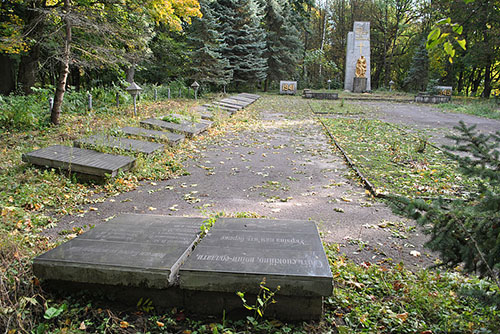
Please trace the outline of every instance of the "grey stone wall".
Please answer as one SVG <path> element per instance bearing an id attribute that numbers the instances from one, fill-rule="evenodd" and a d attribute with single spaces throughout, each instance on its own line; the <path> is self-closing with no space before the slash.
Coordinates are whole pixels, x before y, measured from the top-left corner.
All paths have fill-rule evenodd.
<path id="1" fill-rule="evenodd" d="M 367 64 L 366 77 L 367 79 L 366 90 L 371 91 L 370 50 L 370 22 L 365 22 L 355 21 L 353 27 L 353 31 L 348 33 L 347 43 L 345 73 L 344 90 L 353 91 L 353 81 L 355 74 L 356 63 L 362 54 L 366 59 Z"/>

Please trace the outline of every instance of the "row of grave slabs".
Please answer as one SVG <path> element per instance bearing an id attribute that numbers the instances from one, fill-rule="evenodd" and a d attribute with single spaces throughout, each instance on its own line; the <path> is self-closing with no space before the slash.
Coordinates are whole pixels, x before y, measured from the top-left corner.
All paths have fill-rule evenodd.
<path id="1" fill-rule="evenodd" d="M 232 114 L 254 102 L 258 99 L 258 95 L 243 93 L 198 107 L 201 120 L 197 122 L 186 118 L 182 115 L 172 114 L 165 117 L 144 119 L 140 123 L 141 127 L 125 127 L 119 130 L 120 136 L 112 136 L 101 134 L 91 136 L 74 141 L 74 147 L 59 145 L 54 145 L 23 154 L 22 160 L 37 166 L 66 170 L 75 173 L 85 179 L 102 179 L 107 176 L 114 177 L 121 171 L 127 171 L 134 166 L 135 161 L 134 157 L 99 152 L 99 148 L 110 148 L 148 155 L 163 150 L 164 145 L 149 140 L 158 139 L 175 145 L 186 138 L 190 138 L 199 134 L 211 126 L 215 113 L 222 113 Z M 141 140 L 128 138 L 130 137 L 142 138 Z M 82 147 L 89 147 L 93 149 L 87 149 Z"/>
<path id="2" fill-rule="evenodd" d="M 317 228 L 313 221 L 225 218 L 218 218 L 207 233 L 202 234 L 200 226 L 207 226 L 206 218 L 134 214 L 121 214 L 108 222 L 100 225 L 34 259 L 33 266 L 34 273 L 43 283 L 45 287 L 67 293 L 83 290 L 114 301 L 135 306 L 140 299 L 149 300 L 156 309 L 175 307 L 197 315 L 209 315 L 239 318 L 252 314 L 244 306 L 237 292 L 244 292 L 248 304 L 255 303 L 263 282 L 272 291 L 276 291 L 275 302 L 266 309 L 266 316 L 287 320 L 299 320 L 318 319 L 322 316 L 323 297 L 331 295 L 333 279 Z"/>

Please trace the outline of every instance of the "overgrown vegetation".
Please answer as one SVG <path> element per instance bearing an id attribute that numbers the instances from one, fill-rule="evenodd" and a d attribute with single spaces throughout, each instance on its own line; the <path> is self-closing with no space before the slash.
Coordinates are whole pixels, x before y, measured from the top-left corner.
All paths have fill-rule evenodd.
<path id="1" fill-rule="evenodd" d="M 499 288 L 489 281 L 472 276 L 468 277 L 458 272 L 423 270 L 412 272 L 404 268 L 402 264 L 393 265 L 365 263 L 357 266 L 342 256 L 337 256 L 336 246 L 327 246 L 328 256 L 336 283 L 332 297 L 327 299 L 326 321 L 335 325 L 338 333 L 492 333 L 500 331 Z M 471 291 L 481 292 L 485 298 L 471 296 Z"/>
<path id="2" fill-rule="evenodd" d="M 443 152 L 427 143 L 427 135 L 423 133 L 412 133 L 409 128 L 405 129 L 399 126 L 377 120 L 337 118 L 326 118 L 322 120 L 337 141 L 344 149 L 361 172 L 374 186 L 378 192 L 397 194 L 412 197 L 435 197 L 439 196 L 452 197 L 462 197 L 476 189 L 475 179 L 463 177 L 458 168 Z"/>
<path id="3" fill-rule="evenodd" d="M 500 286 L 500 130 L 495 134 L 486 135 L 477 133 L 474 126 L 468 128 L 462 121 L 457 128 L 461 134 L 451 137 L 456 140 L 456 145 L 452 147 L 446 147 L 446 154 L 456 161 L 466 178 L 476 180 L 479 188 L 463 198 L 448 203 L 440 199 L 430 202 L 416 200 L 412 201 L 402 197 L 393 198 L 399 210 L 416 219 L 421 225 L 425 226 L 427 231 L 431 236 L 428 246 L 432 249 L 440 252 L 445 265 L 452 267 L 463 264 L 466 271 L 476 273 L 490 277 L 495 280 L 499 288 Z"/>
<path id="4" fill-rule="evenodd" d="M 436 107 L 445 111 L 459 113 L 468 114 L 493 119 L 500 119 L 500 108 L 497 102 L 493 100 L 471 100 L 457 98 L 453 98 L 452 102 L 444 104 L 440 104 Z"/>

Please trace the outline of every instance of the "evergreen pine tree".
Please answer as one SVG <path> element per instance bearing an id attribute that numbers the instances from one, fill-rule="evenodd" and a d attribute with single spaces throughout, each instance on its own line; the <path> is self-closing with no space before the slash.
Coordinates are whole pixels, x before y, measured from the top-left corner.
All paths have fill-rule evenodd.
<path id="1" fill-rule="evenodd" d="M 224 58 L 221 52 L 221 48 L 227 46 L 223 43 L 223 39 L 218 29 L 220 28 L 208 0 L 200 0 L 200 10 L 203 14 L 203 18 L 194 18 L 191 24 L 187 30 L 188 36 L 188 40 L 191 50 L 191 61 L 192 79 L 197 81 L 202 87 L 208 85 L 226 85 L 231 81 L 233 73 L 228 59 Z"/>
<path id="2" fill-rule="evenodd" d="M 265 32 L 260 25 L 262 16 L 260 7 L 255 0 L 218 0 L 213 4 L 214 12 L 220 23 L 220 32 L 223 37 L 222 55 L 229 60 L 230 66 L 233 71 L 233 82 L 238 90 L 243 86 L 250 86 L 263 81 L 266 77 L 267 63 L 263 55 L 265 48 Z"/>
<path id="3" fill-rule="evenodd" d="M 468 127 L 462 121 L 457 128 L 462 134 L 449 137 L 456 141 L 456 145 L 451 147 L 444 147 L 448 156 L 456 161 L 466 177 L 476 178 L 473 180 L 479 183 L 479 189 L 477 193 L 470 194 L 467 198 L 447 202 L 441 199 L 429 203 L 422 200 L 412 200 L 400 197 L 393 197 L 393 203 L 398 212 L 406 214 L 414 218 L 425 227 L 431 238 L 427 245 L 432 249 L 440 252 L 445 265 L 452 267 L 463 263 L 466 271 L 479 273 L 493 278 L 500 289 L 500 131 L 489 135 L 479 134 L 474 130 L 475 126 Z"/>
<path id="4" fill-rule="evenodd" d="M 417 91 L 425 91 L 427 85 L 429 70 L 429 61 L 428 52 L 424 41 L 418 48 L 415 54 L 412 59 L 412 63 L 407 75 L 404 81 L 403 86 L 406 90 Z"/>
<path id="5" fill-rule="evenodd" d="M 291 17 L 290 4 L 288 0 L 265 0 L 265 13 L 264 20 L 267 31 L 266 48 L 264 55 L 267 61 L 268 66 L 266 84 L 266 89 L 271 81 L 288 80 L 292 79 L 303 48 L 302 42 L 297 28 Z"/>

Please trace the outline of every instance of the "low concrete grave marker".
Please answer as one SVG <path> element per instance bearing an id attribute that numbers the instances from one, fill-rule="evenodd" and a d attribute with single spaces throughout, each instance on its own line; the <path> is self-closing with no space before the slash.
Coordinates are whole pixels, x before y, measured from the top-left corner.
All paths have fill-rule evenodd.
<path id="1" fill-rule="evenodd" d="M 314 221 L 301 221 L 254 219 L 226 219 L 218 220 L 209 233 L 196 248 L 179 271 L 181 289 L 217 293 L 227 311 L 238 308 L 238 302 L 234 297 L 234 291 L 241 291 L 252 294 L 258 294 L 260 283 L 265 279 L 267 288 L 274 289 L 281 286 L 277 296 L 276 313 L 294 318 L 319 318 L 322 311 L 322 296 L 332 295 L 332 275 Z M 187 308 L 202 312 L 198 305 L 188 303 Z M 280 304 L 280 296 L 284 298 Z M 213 305 L 215 309 L 221 305 Z"/>
<path id="2" fill-rule="evenodd" d="M 141 126 L 177 132 L 181 133 L 189 137 L 192 137 L 208 129 L 212 124 L 212 122 L 207 120 L 200 120 L 197 122 L 190 121 L 184 118 L 182 115 L 168 115 L 164 117 L 160 117 L 159 119 L 151 118 L 144 120 L 140 122 Z M 171 117 L 177 122 L 167 121 L 163 120 Z"/>
<path id="3" fill-rule="evenodd" d="M 35 165 L 62 169 L 67 170 L 91 177 L 103 178 L 107 175 L 114 177 L 121 170 L 126 171 L 133 167 L 135 159 L 126 156 L 107 154 L 85 149 L 78 148 L 59 145 L 55 145 L 27 153 L 22 155 L 22 160 Z"/>
<path id="4" fill-rule="evenodd" d="M 193 244 L 197 241 L 201 218 L 193 218 L 173 217 L 149 215 L 123 214 L 107 223 L 102 224 L 72 240 L 57 247 L 35 259 L 33 265 L 34 273 L 40 278 L 50 280 L 58 280 L 85 283 L 92 283 L 141 287 L 163 289 L 175 284 L 177 271 L 183 260 L 191 250 Z"/>
<path id="5" fill-rule="evenodd" d="M 74 141 L 74 146 L 79 147 L 83 147 L 87 146 L 95 148 L 98 147 L 114 148 L 122 150 L 127 151 L 146 154 L 146 155 L 151 154 L 164 148 L 163 144 L 149 142 L 132 139 L 108 136 L 101 134 L 93 135 L 85 138 L 79 139 Z"/>

